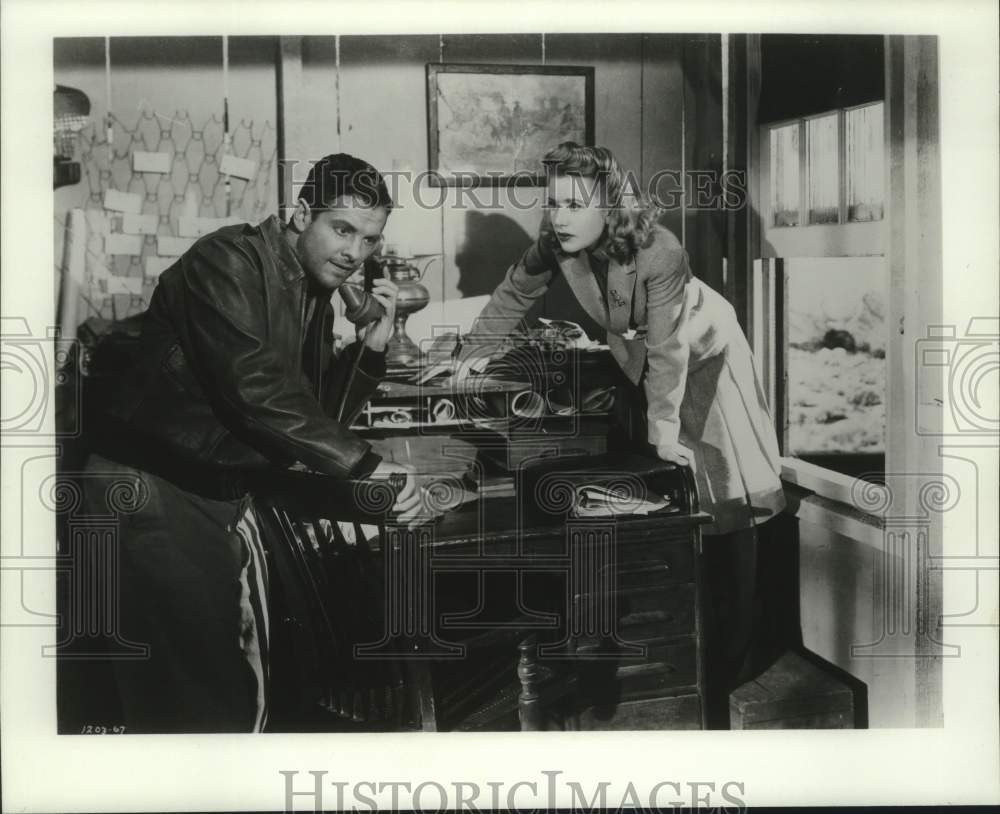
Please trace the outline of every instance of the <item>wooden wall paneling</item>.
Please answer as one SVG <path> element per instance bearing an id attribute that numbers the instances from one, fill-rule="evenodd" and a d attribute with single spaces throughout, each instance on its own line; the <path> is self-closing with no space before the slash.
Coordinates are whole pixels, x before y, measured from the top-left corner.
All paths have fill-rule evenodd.
<path id="1" fill-rule="evenodd" d="M 685 208 L 684 238 L 694 274 L 720 292 L 724 293 L 722 260 L 725 252 L 725 221 L 722 210 L 707 200 L 700 207 L 691 180 L 691 173 L 714 173 L 715 182 L 710 186 L 705 182 L 705 189 L 718 193 L 718 180 L 721 176 L 722 162 L 721 36 L 717 35 L 690 36 L 684 44 L 684 73 L 685 81 L 684 104 L 685 166 L 687 173 L 689 198 Z"/>
<path id="2" fill-rule="evenodd" d="M 640 35 L 624 34 L 612 34 L 599 36 L 587 35 L 560 34 L 546 36 L 546 63 L 551 64 L 592 65 L 595 69 L 595 144 L 611 149 L 623 167 L 639 173 L 642 160 L 641 149 L 640 113 L 641 99 L 640 95 L 642 47 Z"/>
<path id="3" fill-rule="evenodd" d="M 682 188 L 680 174 L 684 165 L 683 145 L 684 99 L 684 75 L 683 56 L 685 36 L 673 34 L 643 34 L 643 69 L 641 107 L 641 172 L 643 186 L 659 197 L 661 202 L 669 207 L 659 221 L 680 239 L 682 231 L 683 205 L 680 195 Z"/>

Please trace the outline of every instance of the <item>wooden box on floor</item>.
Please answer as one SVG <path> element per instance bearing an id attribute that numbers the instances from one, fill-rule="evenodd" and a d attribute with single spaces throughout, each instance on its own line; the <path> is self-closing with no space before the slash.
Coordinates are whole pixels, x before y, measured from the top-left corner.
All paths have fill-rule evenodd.
<path id="1" fill-rule="evenodd" d="M 799 655 L 790 652 L 785 654 L 763 674 L 732 692 L 730 696 L 730 724 L 732 730 L 766 729 L 813 729 L 854 728 L 853 690 L 840 680 Z"/>

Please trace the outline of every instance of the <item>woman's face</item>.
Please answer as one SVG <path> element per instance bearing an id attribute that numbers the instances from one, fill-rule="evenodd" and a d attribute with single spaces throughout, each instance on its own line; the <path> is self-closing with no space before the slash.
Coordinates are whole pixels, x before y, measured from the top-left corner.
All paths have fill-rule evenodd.
<path id="1" fill-rule="evenodd" d="M 548 199 L 547 204 L 551 225 L 563 251 L 567 253 L 575 253 L 595 246 L 602 237 L 607 218 L 607 210 L 602 204 L 602 195 L 596 179 L 567 175 L 549 176 L 547 188 Z"/>

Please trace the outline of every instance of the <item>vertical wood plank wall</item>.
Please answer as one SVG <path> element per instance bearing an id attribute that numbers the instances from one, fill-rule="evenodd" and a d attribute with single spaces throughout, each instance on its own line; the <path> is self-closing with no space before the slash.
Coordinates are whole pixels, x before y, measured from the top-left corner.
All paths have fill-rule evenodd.
<path id="1" fill-rule="evenodd" d="M 281 126 L 279 156 L 303 162 L 293 167 L 294 181 L 303 181 L 311 160 L 338 149 L 360 155 L 382 168 L 419 172 L 427 168 L 426 95 L 425 64 L 438 61 L 519 64 L 543 64 L 542 36 L 538 34 L 494 35 L 344 36 L 337 40 L 330 36 L 230 38 L 230 116 Z M 658 172 L 721 166 L 720 37 L 716 35 L 636 34 L 585 35 L 555 34 L 545 36 L 544 60 L 547 65 L 592 65 L 595 69 L 595 141 L 612 149 L 624 165 L 645 182 Z M 516 203 L 503 191 L 492 208 L 456 207 L 462 200 L 454 189 L 444 191 L 443 206 L 416 214 L 405 230 L 416 239 L 415 251 L 442 253 L 444 262 L 431 265 L 426 278 L 434 310 L 443 299 L 488 293 L 537 233 L 542 190 L 519 187 Z M 115 112 L 126 120 L 143 108 L 169 115 L 176 110 L 188 110 L 196 121 L 221 112 L 221 40 L 217 37 L 162 37 L 158 38 L 114 38 L 112 68 Z M 105 111 L 103 39 L 93 37 L 56 40 L 55 81 L 83 89 L 90 97 L 97 120 Z M 679 236 L 685 234 L 695 273 L 720 288 L 723 233 L 719 213 L 688 213 L 680 206 L 664 214 L 662 222 Z M 287 179 L 275 179 L 275 190 L 289 190 Z M 552 291 L 567 305 L 568 291 Z"/>
<path id="2" fill-rule="evenodd" d="M 719 38 L 672 35 L 546 35 L 545 65 L 592 65 L 595 69 L 595 141 L 613 150 L 625 168 L 633 171 L 645 183 L 660 170 L 680 171 L 686 162 L 701 162 L 707 168 L 721 165 L 721 101 L 719 68 L 720 60 Z M 339 93 L 340 149 L 363 156 L 377 166 L 421 171 L 427 168 L 426 95 L 425 63 L 439 61 L 459 63 L 542 64 L 542 36 L 535 35 L 357 36 L 340 38 Z M 496 200 L 486 196 L 489 207 L 470 206 L 468 194 L 452 189 L 427 194 L 427 200 L 443 199 L 443 206 L 414 217 L 421 225 L 406 231 L 420 236 L 420 251 L 442 253 L 444 263 L 431 265 L 424 280 L 433 297 L 429 309 L 437 308 L 444 299 L 489 293 L 537 234 L 543 190 L 519 187 L 516 191 L 499 190 Z M 316 153 L 318 134 L 333 133 L 337 112 L 333 90 L 337 67 L 333 37 L 305 37 L 302 46 L 302 78 L 312 103 L 295 114 L 305 119 L 296 126 L 304 138 L 301 148 L 290 140 L 285 144 L 286 155 Z M 722 229 L 720 212 L 688 214 L 689 248 L 695 273 L 721 288 Z M 557 285 L 550 293 L 548 307 L 574 308 L 569 292 Z M 665 214 L 662 222 L 680 236 L 685 215 L 681 207 Z M 696 105 L 696 115 L 685 117 L 685 107 Z M 690 78 L 695 72 L 707 72 L 706 78 Z M 687 160 L 682 152 L 685 144 L 692 156 Z"/>

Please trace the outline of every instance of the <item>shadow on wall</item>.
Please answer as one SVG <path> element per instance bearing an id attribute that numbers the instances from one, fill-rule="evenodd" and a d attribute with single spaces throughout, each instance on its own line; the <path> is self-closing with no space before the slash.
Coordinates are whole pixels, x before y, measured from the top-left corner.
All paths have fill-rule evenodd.
<path id="1" fill-rule="evenodd" d="M 458 291 L 465 297 L 491 294 L 503 280 L 508 269 L 535 240 L 535 235 L 528 234 L 516 221 L 500 213 L 471 212 L 467 214 L 465 243 L 456 256 L 456 262 L 459 272 Z M 522 325 L 528 328 L 539 327 L 538 316 L 544 316 L 577 322 L 589 336 L 600 342 L 606 341 L 606 332 L 586 312 L 577 300 L 562 275 L 557 274 L 547 292 L 525 315 Z"/>
<path id="2" fill-rule="evenodd" d="M 471 297 L 491 294 L 504 278 L 507 270 L 531 244 L 534 239 L 517 222 L 505 215 L 498 213 L 469 212 L 466 217 L 465 242 L 454 258 L 459 272 L 458 289 L 462 297 Z"/>
<path id="3" fill-rule="evenodd" d="M 514 220 L 500 213 L 468 212 L 467 217 L 464 243 L 454 259 L 459 272 L 458 290 L 463 298 L 491 294 L 503 280 L 509 267 L 516 262 L 535 239 L 535 235 L 530 235 Z M 522 323 L 522 327 L 539 327 L 538 316 L 570 320 L 578 323 L 590 337 L 600 342 L 606 342 L 606 331 L 592 319 L 578 302 L 562 275 L 556 275 L 546 294 L 527 312 Z"/>

